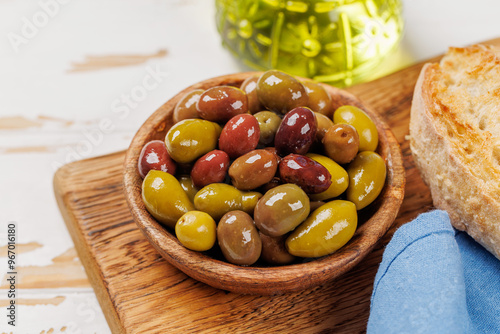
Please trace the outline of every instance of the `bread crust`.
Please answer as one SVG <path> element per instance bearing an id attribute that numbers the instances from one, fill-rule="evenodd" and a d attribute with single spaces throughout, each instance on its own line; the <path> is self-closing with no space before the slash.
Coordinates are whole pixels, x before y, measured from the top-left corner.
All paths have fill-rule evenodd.
<path id="1" fill-rule="evenodd" d="M 412 102 L 410 124 L 410 146 L 414 160 L 430 190 L 435 207 L 447 211 L 454 227 L 466 232 L 498 258 L 500 259 L 500 73 L 500 61 L 494 48 L 478 45 L 465 48 L 451 48 L 439 64 L 427 64 L 423 67 L 416 85 Z"/>

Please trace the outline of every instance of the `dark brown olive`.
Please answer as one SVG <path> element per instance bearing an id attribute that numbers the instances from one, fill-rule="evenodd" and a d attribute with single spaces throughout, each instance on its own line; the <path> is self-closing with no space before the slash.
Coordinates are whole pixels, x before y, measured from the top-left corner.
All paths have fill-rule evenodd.
<path id="1" fill-rule="evenodd" d="M 258 144 L 260 136 L 260 131 L 258 122 L 256 118 L 248 113 L 235 116 L 229 120 L 224 127 L 219 138 L 219 149 L 224 151 L 233 159 L 238 157 L 255 149 Z"/>
<path id="2" fill-rule="evenodd" d="M 260 76 L 261 75 L 256 75 L 248 78 L 241 83 L 240 89 L 247 94 L 248 104 L 248 109 L 251 114 L 254 114 L 264 109 L 258 98 L 256 88 L 257 86 L 257 82 Z"/>
<path id="3" fill-rule="evenodd" d="M 271 181 L 276 173 L 278 165 L 277 159 L 273 153 L 267 150 L 260 149 L 258 150 L 254 150 L 243 155 L 236 159 L 231 165 L 229 169 L 229 176 L 231 177 L 232 183 L 235 187 L 241 190 L 251 190 L 261 186 Z"/>
<path id="4" fill-rule="evenodd" d="M 330 127 L 323 138 L 322 142 L 326 153 L 331 159 L 340 164 L 345 164 L 351 162 L 355 157 L 358 151 L 359 145 L 359 137 L 357 131 L 352 125 L 339 123 Z"/>
<path id="5" fill-rule="evenodd" d="M 257 261 L 261 255 L 262 243 L 258 232 L 254 224 L 252 217 L 243 211 L 236 210 L 226 213 L 221 219 L 217 227 L 217 237 L 220 248 L 226 260 L 233 264 L 244 265 L 251 265 Z"/>
<path id="6" fill-rule="evenodd" d="M 262 74 L 257 83 L 257 94 L 260 101 L 267 109 L 284 114 L 293 109 L 300 106 L 306 106 L 308 99 L 304 86 L 295 78 L 283 72 L 276 70 L 269 70 Z"/>
<path id="7" fill-rule="evenodd" d="M 296 154 L 290 154 L 282 159 L 279 165 L 279 172 L 282 182 L 291 183 L 295 184 L 302 188 L 306 193 L 311 194 L 320 193 L 328 189 L 331 184 L 331 176 L 327 169 L 319 163 L 308 157 Z"/>
<path id="8" fill-rule="evenodd" d="M 223 182 L 226 176 L 227 171 L 229 167 L 229 156 L 224 151 L 218 150 L 213 150 L 198 159 L 195 163 L 191 171 L 191 178 L 194 185 L 195 186 L 200 189 L 209 184 L 214 183 Z"/>
<path id="9" fill-rule="evenodd" d="M 248 112 L 248 103 L 246 94 L 241 89 L 230 86 L 217 86 L 206 90 L 201 96 L 197 104 L 197 109 L 201 118 L 215 122 L 226 122 L 236 115 L 246 113 Z"/>
<path id="10" fill-rule="evenodd" d="M 307 106 L 315 112 L 317 112 L 326 116 L 329 118 L 332 118 L 334 110 L 334 108 L 330 94 L 326 91 L 322 85 L 318 83 L 311 80 L 304 80 L 302 83 L 306 90 L 308 97 L 308 102 Z"/>
<path id="11" fill-rule="evenodd" d="M 176 105 L 174 111 L 173 115 L 173 119 L 175 123 L 185 119 L 196 118 L 200 118 L 198 111 L 196 106 L 198 101 L 204 90 L 200 89 L 197 89 L 186 93 Z"/>
<path id="12" fill-rule="evenodd" d="M 321 201 L 312 201 L 311 199 L 310 204 L 310 211 L 312 212 L 316 210 L 318 208 L 325 204 L 325 202 Z"/>
<path id="13" fill-rule="evenodd" d="M 262 242 L 262 247 L 261 258 L 268 263 L 273 264 L 281 265 L 285 264 L 289 264 L 295 260 L 295 256 L 288 253 L 285 246 L 286 235 L 277 237 L 271 237 L 259 232 L 260 237 Z"/>
<path id="14" fill-rule="evenodd" d="M 292 110 L 285 115 L 275 136 L 275 146 L 277 151 L 280 156 L 284 156 L 291 153 L 302 154 L 306 154 L 311 146 L 315 138 L 317 129 L 317 121 L 314 112 L 307 108 L 303 107 L 299 107 Z"/>
<path id="15" fill-rule="evenodd" d="M 282 184 L 281 181 L 282 180 L 278 177 L 273 177 L 273 179 L 267 183 L 262 186 L 259 190 L 259 192 L 264 193 Z M 278 164 L 279 166 L 279 163 Z"/>
<path id="16" fill-rule="evenodd" d="M 171 159 L 164 142 L 160 140 L 154 140 L 145 144 L 141 151 L 140 156 L 138 162 L 138 170 L 141 177 L 144 178 L 151 169 L 156 170 L 160 170 L 174 175 L 176 171 L 176 163 Z"/>

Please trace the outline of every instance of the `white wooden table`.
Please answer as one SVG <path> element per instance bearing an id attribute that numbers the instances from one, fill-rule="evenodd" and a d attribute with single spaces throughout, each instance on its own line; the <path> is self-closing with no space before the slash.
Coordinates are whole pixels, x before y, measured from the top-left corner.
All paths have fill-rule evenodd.
<path id="1" fill-rule="evenodd" d="M 5 0 L 0 2 L 0 278 L 0 333 L 109 333 L 109 329 L 59 212 L 53 195 L 52 180 L 55 170 L 64 163 L 126 149 L 137 128 L 151 113 L 182 88 L 206 78 L 244 70 L 222 46 L 215 27 L 213 1 L 201 0 L 112 0 L 108 1 L 54 0 L 25 1 Z M 460 46 L 500 36 L 500 2 L 496 0 L 423 0 L 415 1 L 405 0 L 406 31 L 401 50 L 387 61 L 402 67 L 444 52 L 449 45 Z M 9 223 L 16 223 L 16 273 L 16 327 L 8 325 L 9 288 L 7 260 Z M 379 75 L 390 70 L 385 66 Z"/>

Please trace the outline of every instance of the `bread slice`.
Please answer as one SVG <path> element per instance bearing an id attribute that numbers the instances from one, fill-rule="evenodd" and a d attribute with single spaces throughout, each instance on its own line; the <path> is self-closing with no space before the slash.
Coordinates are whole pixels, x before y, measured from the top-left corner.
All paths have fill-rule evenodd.
<path id="1" fill-rule="evenodd" d="M 439 64 L 426 64 L 421 72 L 415 88 L 411 110 L 410 131 L 410 145 L 415 162 L 430 189 L 435 207 L 447 211 L 455 228 L 465 231 L 500 260 L 500 67 L 499 50 L 486 46 L 476 45 L 464 48 L 451 48 Z"/>

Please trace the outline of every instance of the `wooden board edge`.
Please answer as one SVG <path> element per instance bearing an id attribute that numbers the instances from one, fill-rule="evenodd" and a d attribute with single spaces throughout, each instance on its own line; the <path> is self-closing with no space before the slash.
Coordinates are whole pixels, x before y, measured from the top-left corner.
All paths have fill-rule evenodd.
<path id="1" fill-rule="evenodd" d="M 73 213 L 68 209 L 69 205 L 68 200 L 69 193 L 65 193 L 62 189 L 67 189 L 67 176 L 70 175 L 75 164 L 80 164 L 86 160 L 69 163 L 59 168 L 54 175 L 53 182 L 54 194 L 63 219 L 73 241 L 75 248 L 80 259 L 103 312 L 109 327 L 113 333 L 126 334 L 125 329 L 120 321 L 120 317 L 114 305 L 109 291 L 104 283 L 101 271 L 95 258 L 89 248 L 85 246 L 86 242 L 77 220 Z M 125 151 L 119 151 L 110 155 L 125 154 Z M 103 157 L 92 158 L 98 159 Z"/>

